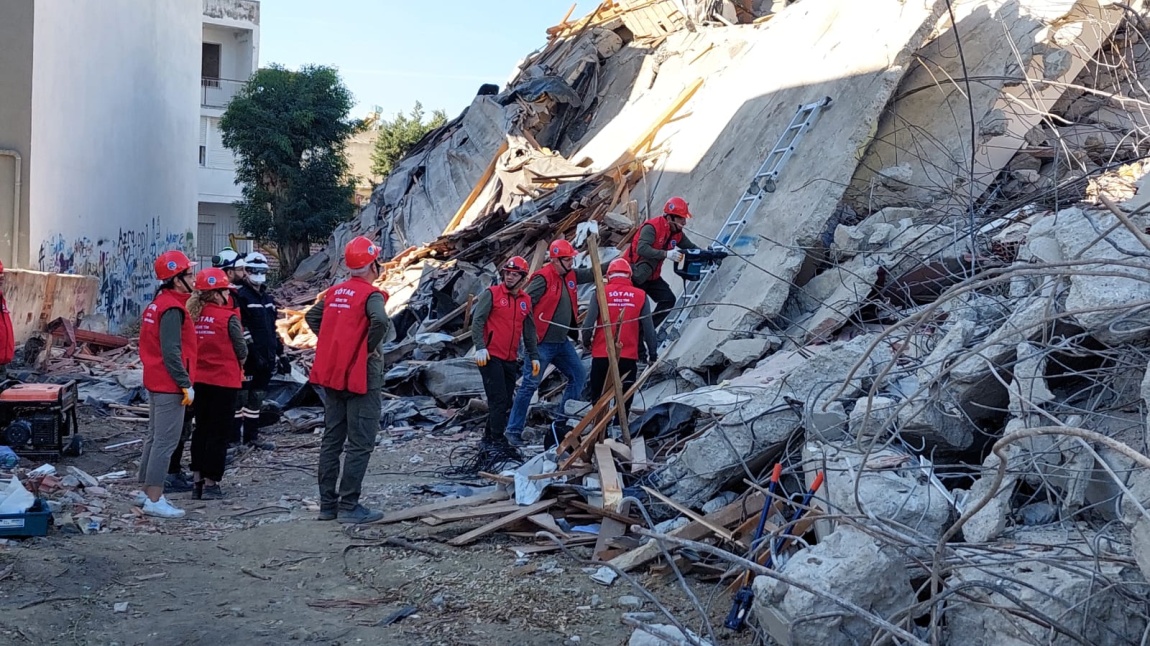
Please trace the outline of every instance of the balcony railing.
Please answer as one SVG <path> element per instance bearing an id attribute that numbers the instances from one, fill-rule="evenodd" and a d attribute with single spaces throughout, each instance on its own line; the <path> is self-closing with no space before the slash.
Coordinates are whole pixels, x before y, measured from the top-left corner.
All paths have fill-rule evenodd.
<path id="1" fill-rule="evenodd" d="M 202 77 L 201 82 L 201 106 L 212 108 L 225 108 L 246 81 Z"/>

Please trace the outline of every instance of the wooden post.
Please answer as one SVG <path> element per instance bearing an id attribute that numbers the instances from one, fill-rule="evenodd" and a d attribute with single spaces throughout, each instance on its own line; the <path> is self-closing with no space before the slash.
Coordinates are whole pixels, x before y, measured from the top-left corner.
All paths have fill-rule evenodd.
<path id="1" fill-rule="evenodd" d="M 613 383 L 616 401 L 615 406 L 624 444 L 630 445 L 631 437 L 628 425 L 623 385 L 620 377 L 613 325 L 610 317 L 596 235 L 592 234 L 587 237 L 587 246 L 592 264 L 593 273 L 596 285 L 596 293 L 599 305 L 600 321 L 605 335 L 609 361 L 609 376 Z"/>

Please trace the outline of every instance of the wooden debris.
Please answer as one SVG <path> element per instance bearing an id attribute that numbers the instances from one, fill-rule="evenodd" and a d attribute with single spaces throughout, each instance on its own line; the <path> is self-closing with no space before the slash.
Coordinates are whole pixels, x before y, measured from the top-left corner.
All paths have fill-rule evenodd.
<path id="1" fill-rule="evenodd" d="M 518 511 L 496 520 L 448 541 L 448 544 L 455 546 L 462 546 L 495 531 L 512 523 L 543 511 L 549 508 L 557 502 L 556 500 L 544 500 L 528 506 L 523 507 Z"/>

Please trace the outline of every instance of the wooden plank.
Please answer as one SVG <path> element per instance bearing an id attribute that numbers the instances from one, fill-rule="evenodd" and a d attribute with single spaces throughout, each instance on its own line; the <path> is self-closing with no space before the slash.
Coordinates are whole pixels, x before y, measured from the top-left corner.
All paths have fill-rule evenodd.
<path id="1" fill-rule="evenodd" d="M 515 551 L 527 555 L 550 552 L 560 550 L 559 546 L 553 543 L 518 547 L 511 548 Z M 581 535 L 576 536 L 564 541 L 564 546 L 569 547 L 581 546 L 590 544 L 596 541 L 596 537 L 592 536 Z"/>
<path id="2" fill-rule="evenodd" d="M 456 509 L 434 512 L 428 517 L 441 521 L 454 521 L 493 515 L 497 515 L 515 511 L 519 506 L 513 501 L 503 501 L 480 506 L 469 509 Z"/>
<path id="3" fill-rule="evenodd" d="M 628 524 L 642 522 L 640 519 L 616 512 L 616 511 L 600 507 L 596 507 L 580 500 L 573 500 L 567 503 L 578 509 L 589 512 L 588 516 L 602 518 L 610 518 Z M 569 518 L 575 514 L 568 514 Z"/>
<path id="4" fill-rule="evenodd" d="M 503 476 L 503 475 L 480 471 L 477 475 L 486 479 L 502 484 L 514 485 L 514 477 L 510 476 Z"/>
<path id="5" fill-rule="evenodd" d="M 632 439 L 631 448 L 632 455 L 631 464 L 631 469 L 632 473 L 637 473 L 649 468 L 645 443 L 645 439 L 641 436 L 637 436 Z"/>
<path id="6" fill-rule="evenodd" d="M 443 235 L 451 234 L 461 223 L 466 213 L 474 203 L 493 175 L 499 158 L 503 154 L 508 150 L 508 144 L 505 138 L 500 144 L 484 172 L 445 229 Z"/>
<path id="7" fill-rule="evenodd" d="M 701 524 L 707 528 L 712 532 L 728 541 L 732 541 L 733 537 L 732 533 L 724 527 L 716 526 L 705 518 L 692 510 L 680 504 L 659 492 L 647 486 L 642 486 L 645 492 L 678 511 L 692 520 Z"/>
<path id="8" fill-rule="evenodd" d="M 620 458 L 626 462 L 632 462 L 633 457 L 631 448 L 611 438 L 607 438 L 603 443 L 605 445 L 613 452 L 617 454 Z"/>
<path id="9" fill-rule="evenodd" d="M 613 454 L 609 447 L 602 443 L 595 446 L 595 454 L 598 465 L 598 470 L 600 478 L 600 484 L 604 499 L 604 507 L 608 509 L 617 509 L 623 497 L 620 479 L 615 466 Z"/>
<path id="10" fill-rule="evenodd" d="M 522 508 L 518 511 L 484 525 L 448 541 L 449 546 L 462 546 L 508 525 L 548 509 L 557 502 L 555 499 L 541 501 Z"/>
<path id="11" fill-rule="evenodd" d="M 542 513 L 527 517 L 528 521 L 553 534 L 560 538 L 568 538 L 569 535 L 556 523 L 554 518 L 550 514 Z"/>
<path id="12" fill-rule="evenodd" d="M 609 373 L 613 387 L 616 400 L 616 411 L 624 443 L 630 445 L 631 438 L 626 410 L 623 384 L 621 380 L 618 364 L 618 349 L 616 345 L 615 332 L 609 311 L 597 241 L 597 235 L 591 234 L 586 241 L 592 266 L 600 315 L 600 322 L 605 337 L 609 363 Z"/>
<path id="13" fill-rule="evenodd" d="M 566 469 L 587 451 L 597 436 L 606 426 L 606 419 L 600 426 L 596 426 L 594 430 L 588 434 L 570 456 L 559 465 L 561 470 Z M 586 426 L 593 417 L 598 414 L 599 406 L 612 398 L 608 395 L 604 395 L 592 410 L 581 420 L 580 425 L 565 437 L 564 444 L 573 438 L 577 441 L 579 437 L 575 433 Z M 648 377 L 652 374 L 659 364 L 657 362 L 651 364 L 639 377 L 623 398 L 632 397 L 642 386 Z M 561 455 L 563 451 L 557 451 L 557 455 Z M 609 412 L 607 419 L 611 416 Z"/>
<path id="14" fill-rule="evenodd" d="M 757 491 L 704 517 L 712 525 L 725 526 L 740 522 L 750 515 L 760 513 L 765 497 L 763 493 Z M 630 570 L 653 560 L 661 555 L 657 542 L 653 540 L 611 560 L 611 564 L 625 571 Z M 709 528 L 700 523 L 694 521 L 672 531 L 669 535 L 691 540 L 699 540 L 712 532 Z"/>
<path id="15" fill-rule="evenodd" d="M 497 491 L 465 498 L 447 499 L 401 510 L 391 513 L 385 513 L 384 518 L 375 524 L 386 524 L 419 518 L 426 516 L 433 512 L 466 505 L 479 505 L 509 499 L 509 494 L 505 491 Z"/>

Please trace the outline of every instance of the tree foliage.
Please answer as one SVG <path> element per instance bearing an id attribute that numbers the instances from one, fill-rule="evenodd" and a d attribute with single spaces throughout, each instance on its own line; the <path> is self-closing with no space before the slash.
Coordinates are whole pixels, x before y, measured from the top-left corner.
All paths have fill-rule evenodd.
<path id="1" fill-rule="evenodd" d="M 229 104 L 220 122 L 224 145 L 237 154 L 236 182 L 242 185 L 243 200 L 237 203 L 241 225 L 250 236 L 276 242 L 282 271 L 288 276 L 310 253 L 310 243 L 326 241 L 334 228 L 354 214 L 354 182 L 344 153 L 347 139 L 358 125 L 348 117 L 353 102 L 351 93 L 343 84 L 335 69 L 323 66 L 306 66 L 295 72 L 275 65 L 256 72 Z"/>
<path id="2" fill-rule="evenodd" d="M 394 119 L 380 123 L 372 157 L 372 173 L 381 178 L 386 178 L 399 160 L 421 139 L 429 132 L 440 127 L 446 123 L 447 117 L 443 110 L 436 110 L 432 112 L 428 121 L 424 121 L 423 107 L 418 100 L 408 115 L 397 113 Z"/>

